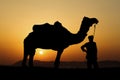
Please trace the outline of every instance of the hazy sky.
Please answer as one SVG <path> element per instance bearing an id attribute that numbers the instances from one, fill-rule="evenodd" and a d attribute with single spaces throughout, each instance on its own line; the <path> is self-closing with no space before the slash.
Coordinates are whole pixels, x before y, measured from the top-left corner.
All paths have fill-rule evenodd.
<path id="1" fill-rule="evenodd" d="M 56 21 L 60 21 L 63 25 L 63 26 L 67 28 L 70 32 L 75 33 L 79 30 L 82 19 L 84 16 L 91 17 L 95 17 L 99 20 L 99 24 L 96 27 L 95 40 L 97 44 L 98 50 L 98 59 L 99 61 L 104 60 L 116 60 L 120 61 L 120 42 L 119 44 L 120 39 L 119 35 L 120 31 L 120 0 L 0 0 L 0 51 L 0 64 L 12 64 L 17 61 L 22 59 L 23 55 L 23 42 L 24 38 L 28 35 L 28 33 L 32 31 L 32 26 L 35 24 L 42 24 L 47 22 L 51 24 L 52 24 Z M 69 47 L 65 49 L 61 57 L 61 61 L 85 61 L 85 53 L 82 52 L 80 48 L 81 45 L 88 41 L 86 37 L 85 39 L 82 43 L 74 45 L 72 45 Z M 43 61 L 55 61 L 56 51 L 48 50 L 43 50 L 44 54 L 40 55 L 37 51 L 34 59 L 35 59 Z M 88 35 L 94 34 L 93 33 L 93 26 L 88 33 Z"/>

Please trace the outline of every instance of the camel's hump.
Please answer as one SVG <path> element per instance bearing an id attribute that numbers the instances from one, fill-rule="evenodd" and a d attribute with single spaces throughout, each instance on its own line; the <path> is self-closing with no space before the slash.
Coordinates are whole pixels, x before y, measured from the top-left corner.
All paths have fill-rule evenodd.
<path id="1" fill-rule="evenodd" d="M 66 28 L 62 26 L 58 26 L 52 25 L 48 23 L 44 23 L 46 24 L 37 25 L 33 25 L 33 32 L 49 32 L 47 33 L 51 32 L 55 33 L 53 32 L 57 32 L 60 33 L 58 32 L 63 33 L 70 33 Z"/>
<path id="2" fill-rule="evenodd" d="M 46 24 L 36 25 L 37 24 L 33 25 L 33 32 L 37 32 L 50 30 L 53 26 L 48 23 L 44 23 Z"/>

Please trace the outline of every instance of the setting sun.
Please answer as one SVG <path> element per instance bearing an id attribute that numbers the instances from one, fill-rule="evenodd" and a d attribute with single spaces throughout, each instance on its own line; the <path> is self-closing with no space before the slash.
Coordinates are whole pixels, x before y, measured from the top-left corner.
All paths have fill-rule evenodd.
<path id="1" fill-rule="evenodd" d="M 44 53 L 42 49 L 36 49 L 36 53 L 40 54 L 41 55 L 45 54 Z"/>
<path id="2" fill-rule="evenodd" d="M 43 52 L 44 51 L 39 51 L 39 55 L 40 53 L 42 56 Z"/>

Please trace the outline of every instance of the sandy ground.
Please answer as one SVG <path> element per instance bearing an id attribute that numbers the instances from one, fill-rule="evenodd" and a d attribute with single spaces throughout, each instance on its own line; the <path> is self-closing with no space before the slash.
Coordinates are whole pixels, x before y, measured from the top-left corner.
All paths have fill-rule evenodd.
<path id="1" fill-rule="evenodd" d="M 67 69 L 69 68 L 62 68 L 56 69 L 52 68 L 38 67 L 28 68 L 30 67 L 21 67 L 5 66 L 0 66 L 0 75 L 2 79 L 0 80 L 4 79 L 8 79 L 13 80 L 11 79 L 19 80 L 17 79 L 26 80 L 24 79 L 29 80 L 30 78 L 30 80 L 34 79 L 32 80 L 82 80 L 86 79 L 89 80 L 87 79 L 94 80 L 99 80 L 103 79 L 102 80 L 106 79 L 109 80 L 107 79 L 115 80 L 119 80 L 120 78 L 120 70 L 119 66 L 118 68 L 102 68 L 95 70 L 94 69 L 92 70 L 85 69 L 75 68 L 69 69 L 71 68 Z"/>

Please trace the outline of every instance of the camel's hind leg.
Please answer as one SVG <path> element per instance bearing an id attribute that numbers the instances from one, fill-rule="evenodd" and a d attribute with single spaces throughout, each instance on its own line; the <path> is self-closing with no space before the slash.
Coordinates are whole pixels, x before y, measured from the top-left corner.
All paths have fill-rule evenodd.
<path id="1" fill-rule="evenodd" d="M 27 63 L 27 59 L 29 55 L 29 48 L 28 47 L 30 46 L 26 46 L 29 44 L 26 44 L 25 40 L 26 42 L 26 38 L 24 41 L 24 51 L 23 55 L 22 66 L 24 67 L 28 66 L 26 65 Z"/>
<path id="2" fill-rule="evenodd" d="M 24 51 L 24 55 L 22 63 L 22 66 L 26 66 L 27 62 L 27 58 L 29 57 L 28 67 L 29 65 L 29 67 L 33 67 L 33 60 L 35 52 L 35 49 L 34 48 L 28 49 L 25 48 Z"/>
<path id="3" fill-rule="evenodd" d="M 35 50 L 32 50 L 30 55 L 29 56 L 29 64 L 28 62 L 29 67 L 33 67 L 33 60 L 35 52 Z"/>
<path id="4" fill-rule="evenodd" d="M 28 54 L 26 54 L 24 53 L 22 64 L 23 67 L 27 66 L 26 65 Z"/>

